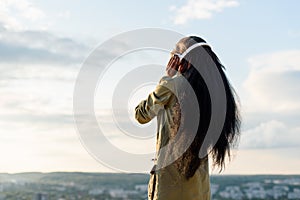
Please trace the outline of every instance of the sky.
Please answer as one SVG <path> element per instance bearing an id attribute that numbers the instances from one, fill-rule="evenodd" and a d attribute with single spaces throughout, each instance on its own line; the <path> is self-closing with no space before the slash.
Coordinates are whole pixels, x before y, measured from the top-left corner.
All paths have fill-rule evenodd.
<path id="1" fill-rule="evenodd" d="M 30 0 L 0 0 L 0 158 L 0 172 L 16 173 L 30 171 L 40 171 L 45 172 L 60 171 L 112 172 L 116 171 L 95 160 L 82 143 L 77 131 L 73 116 L 73 95 L 76 79 L 84 61 L 103 42 L 118 34 L 137 29 L 151 27 L 171 30 L 186 35 L 197 35 L 203 37 L 212 47 L 226 68 L 226 72 L 240 99 L 242 116 L 242 129 L 239 147 L 234 152 L 234 156 L 222 174 L 300 174 L 300 167 L 300 47 L 300 15 L 298 11 L 300 4 L 298 0 L 279 1 L 235 0 L 138 1 L 133 0 L 129 2 L 112 0 L 108 2 L 92 0 L 88 1 L 78 0 L 53 1 Z M 155 147 L 155 137 L 145 140 L 133 140 L 116 130 L 108 112 L 101 102 L 110 102 L 109 96 L 99 88 L 95 97 L 95 111 L 98 120 L 107 122 L 105 134 L 114 145 L 129 152 L 152 152 Z M 122 73 L 115 75 L 120 67 L 129 70 L 130 66 L 151 63 L 167 64 L 169 54 L 149 50 L 138 52 L 114 63 L 115 69 L 103 79 L 106 91 L 114 91 L 114 87 L 122 77 Z M 136 91 L 129 100 L 130 110 L 154 88 L 155 82 Z M 155 122 L 148 127 L 144 126 L 145 131 L 154 130 Z M 212 174 L 217 174 L 217 170 L 210 169 Z M 131 123 L 138 125 L 131 116 Z M 163 69 L 158 76 L 163 76 Z"/>

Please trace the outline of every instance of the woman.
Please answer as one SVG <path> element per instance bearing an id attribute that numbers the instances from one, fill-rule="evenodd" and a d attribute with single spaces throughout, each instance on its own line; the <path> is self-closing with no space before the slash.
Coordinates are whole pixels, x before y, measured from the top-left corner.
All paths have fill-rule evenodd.
<path id="1" fill-rule="evenodd" d="M 166 69 L 167 75 L 162 78 L 154 91 L 143 101 L 135 108 L 135 117 L 138 122 L 145 123 L 151 121 L 156 115 L 158 124 L 157 135 L 155 166 L 151 171 L 150 179 L 148 185 L 148 200 L 206 200 L 211 198 L 210 191 L 208 156 L 210 155 L 213 162 L 213 166 L 219 167 L 221 172 L 224 167 L 226 154 L 230 157 L 230 150 L 238 142 L 240 123 L 239 114 L 235 94 L 224 72 L 224 67 L 220 62 L 218 58 L 207 43 L 199 37 L 193 36 L 182 38 L 176 45 L 176 49 L 171 52 L 172 56 Z M 226 107 L 224 124 L 216 140 L 208 139 L 213 137 L 207 135 L 212 113 L 210 92 L 202 76 L 199 71 L 199 66 L 204 69 L 215 67 L 220 75 L 223 83 L 226 96 L 224 103 Z M 199 156 L 200 149 L 204 147 L 207 154 L 203 157 Z M 197 129 L 191 128 L 196 118 Z M 211 64 L 205 62 L 209 57 L 212 61 Z M 193 92 L 185 86 L 186 81 Z M 198 118 L 194 110 L 200 113 Z M 193 101 L 193 94 L 197 101 Z M 187 148 L 183 147 L 188 144 Z M 216 77 L 208 77 L 213 79 Z M 191 138 L 190 142 L 186 142 Z"/>

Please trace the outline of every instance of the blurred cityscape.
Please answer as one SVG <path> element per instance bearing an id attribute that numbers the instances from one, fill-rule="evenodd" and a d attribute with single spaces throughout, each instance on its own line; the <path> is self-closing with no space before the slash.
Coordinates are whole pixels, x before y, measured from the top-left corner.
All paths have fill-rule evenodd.
<path id="1" fill-rule="evenodd" d="M 149 177 L 147 174 L 129 174 L 107 173 L 70 173 L 58 172 L 56 173 L 30 173 L 8 174 L 4 173 L 0 174 L 0 200 L 75 200 L 79 199 L 88 200 L 143 200 L 147 199 L 147 185 Z M 264 199 L 271 200 L 300 199 L 300 175 L 271 175 L 241 176 L 235 175 L 229 176 L 221 175 L 219 176 L 211 176 L 211 189 L 214 200 L 223 200 L 228 199 L 233 200 L 254 199 L 252 200 Z"/>

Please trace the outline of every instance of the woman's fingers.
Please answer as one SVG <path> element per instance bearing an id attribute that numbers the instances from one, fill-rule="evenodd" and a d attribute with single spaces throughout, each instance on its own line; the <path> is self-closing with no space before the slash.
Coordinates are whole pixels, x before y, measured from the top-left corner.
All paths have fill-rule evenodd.
<path id="1" fill-rule="evenodd" d="M 175 68 L 177 68 L 179 59 L 178 56 L 172 56 L 170 60 L 169 59 L 168 67 L 173 68 L 177 69 Z"/>
<path id="2" fill-rule="evenodd" d="M 176 59 L 175 56 L 172 56 L 171 59 L 170 59 L 167 67 L 169 68 L 173 68 L 175 60 Z"/>
<path id="3" fill-rule="evenodd" d="M 168 75 L 171 76 L 175 75 L 177 71 L 179 62 L 179 57 L 177 56 L 172 56 L 169 61 L 166 69 Z"/>
<path id="4" fill-rule="evenodd" d="M 167 67 L 169 67 L 173 61 L 174 57 L 175 56 L 172 56 L 169 61 Z"/>

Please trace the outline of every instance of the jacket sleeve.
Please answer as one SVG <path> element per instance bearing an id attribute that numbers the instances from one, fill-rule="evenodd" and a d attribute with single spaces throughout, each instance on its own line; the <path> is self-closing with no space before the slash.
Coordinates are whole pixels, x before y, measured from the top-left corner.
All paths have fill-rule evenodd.
<path id="1" fill-rule="evenodd" d="M 164 106 L 168 104 L 169 101 L 173 94 L 172 89 L 172 80 L 169 76 L 165 76 L 163 77 L 162 77 L 159 83 L 156 87 L 156 88 L 153 92 L 149 94 L 147 99 L 142 101 L 136 106 L 135 111 L 135 118 L 139 123 L 144 124 L 152 120 L 158 113 L 161 109 L 164 109 Z"/>

